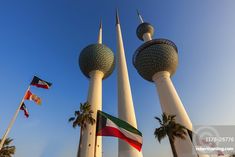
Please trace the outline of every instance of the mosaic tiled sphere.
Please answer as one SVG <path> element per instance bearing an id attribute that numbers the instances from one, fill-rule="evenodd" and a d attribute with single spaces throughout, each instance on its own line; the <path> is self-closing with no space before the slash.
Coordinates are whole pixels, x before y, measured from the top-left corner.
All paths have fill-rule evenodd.
<path id="1" fill-rule="evenodd" d="M 91 71 L 98 70 L 103 72 L 104 74 L 104 75 L 103 79 L 107 78 L 113 71 L 114 70 L 115 62 L 115 58 L 113 53 L 112 50 L 103 44 L 92 44 L 90 45 L 89 45 L 82 50 L 79 57 L 79 65 L 82 72 L 86 77 L 90 78 L 89 74 Z"/>
<path id="2" fill-rule="evenodd" d="M 174 74 L 178 65 L 178 51 L 176 46 L 172 41 L 165 39 L 156 39 L 149 41 L 140 46 L 136 51 L 133 57 L 133 64 L 137 70 L 140 75 L 145 79 L 149 81 L 153 82 L 152 78 L 155 73 L 162 71 L 168 71 L 171 75 Z"/>
<path id="3" fill-rule="evenodd" d="M 154 28 L 151 24 L 144 22 L 145 23 L 141 23 L 137 28 L 136 33 L 139 39 L 143 41 L 144 41 L 143 36 L 145 33 L 149 33 L 151 36 L 152 38 L 154 33 Z"/>

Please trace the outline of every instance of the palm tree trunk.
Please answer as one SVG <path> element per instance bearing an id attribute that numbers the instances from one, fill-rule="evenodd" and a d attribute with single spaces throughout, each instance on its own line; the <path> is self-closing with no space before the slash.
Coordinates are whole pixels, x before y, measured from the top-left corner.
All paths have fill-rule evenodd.
<path id="1" fill-rule="evenodd" d="M 173 157 L 178 157 L 175 147 L 174 142 L 175 141 L 169 138 L 170 143 L 173 155 Z"/>
<path id="2" fill-rule="evenodd" d="M 77 155 L 77 157 L 81 157 L 82 141 L 83 129 L 81 126 L 80 130 L 80 134 L 79 145 Z"/>

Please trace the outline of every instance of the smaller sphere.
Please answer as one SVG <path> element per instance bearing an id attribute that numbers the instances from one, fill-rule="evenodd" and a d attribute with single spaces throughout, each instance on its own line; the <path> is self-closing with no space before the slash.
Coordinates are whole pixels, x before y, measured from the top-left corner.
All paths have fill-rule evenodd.
<path id="1" fill-rule="evenodd" d="M 82 72 L 86 77 L 90 78 L 89 74 L 91 71 L 98 70 L 103 72 L 104 74 L 104 75 L 103 79 L 107 78 L 113 71 L 114 70 L 115 62 L 115 58 L 113 53 L 111 49 L 106 46 L 102 44 L 93 44 L 89 45 L 82 50 L 79 57 L 79 65 Z"/>
<path id="2" fill-rule="evenodd" d="M 172 75 L 174 74 L 178 65 L 178 51 L 176 46 L 172 41 L 165 39 L 155 39 L 145 43 L 138 48 L 133 56 L 133 64 L 137 70 L 140 75 L 145 79 L 149 81 L 153 82 L 152 78 L 155 73 L 163 71 L 167 71 Z"/>
<path id="3" fill-rule="evenodd" d="M 150 33 L 151 37 L 153 37 L 154 32 L 154 28 L 151 24 L 144 22 L 145 23 L 141 23 L 137 28 L 136 33 L 139 39 L 143 41 L 144 41 L 143 36 L 145 33 Z"/>

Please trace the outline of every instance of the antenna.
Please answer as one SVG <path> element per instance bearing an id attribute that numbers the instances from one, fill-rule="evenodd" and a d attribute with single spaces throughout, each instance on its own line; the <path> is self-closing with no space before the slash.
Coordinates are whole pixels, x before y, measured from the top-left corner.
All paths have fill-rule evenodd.
<path id="1" fill-rule="evenodd" d="M 101 44 L 102 44 L 102 19 L 100 19 L 99 33 L 98 36 L 98 43 Z"/>
<path id="2" fill-rule="evenodd" d="M 119 16 L 118 11 L 118 9 L 116 9 L 116 25 L 119 24 L 120 24 Z"/>
<path id="3" fill-rule="evenodd" d="M 137 9 L 137 14 L 139 18 L 141 23 L 144 23 L 143 19 L 138 10 Z"/>

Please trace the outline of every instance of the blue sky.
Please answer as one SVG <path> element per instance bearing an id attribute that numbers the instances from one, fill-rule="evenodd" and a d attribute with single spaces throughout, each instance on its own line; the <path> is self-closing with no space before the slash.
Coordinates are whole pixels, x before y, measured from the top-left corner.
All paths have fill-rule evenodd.
<path id="1" fill-rule="evenodd" d="M 67 121 L 69 117 L 73 115 L 73 111 L 78 109 L 80 102 L 86 101 L 88 90 L 88 80 L 82 74 L 77 63 L 80 51 L 89 44 L 95 43 L 97 39 L 99 20 L 103 19 L 103 42 L 111 48 L 115 54 L 116 48 L 115 17 L 115 7 L 119 8 L 122 31 L 133 97 L 139 129 L 143 132 L 144 139 L 143 152 L 145 157 L 166 156 L 171 156 L 170 148 L 166 138 L 160 145 L 153 137 L 154 128 L 158 126 L 153 116 L 159 116 L 161 112 L 159 101 L 156 91 L 155 85 L 142 79 L 137 73 L 132 64 L 132 56 L 137 47 L 143 43 L 137 39 L 135 32 L 139 23 L 136 13 L 136 9 L 140 10 L 145 21 L 150 22 L 155 28 L 155 38 L 167 38 L 175 42 L 179 50 L 179 66 L 172 80 L 179 94 L 193 124 L 235 125 L 235 82 L 235 64 L 234 60 L 235 56 L 234 46 L 235 42 L 235 23 L 234 19 L 235 11 L 235 0 L 203 0 L 191 1 L 185 0 L 173 1 L 167 0 L 163 1 L 157 0 L 115 1 L 101 0 L 97 1 L 61 0 L 14 0 L 10 1 L 0 0 L 0 7 L 0 90 L 0 136 L 2 136 L 34 74 L 53 83 L 52 89 L 47 90 L 32 88 L 32 91 L 42 98 L 42 106 L 38 106 L 31 102 L 25 102 L 30 113 L 30 117 L 26 119 L 21 111 L 10 134 L 17 149 L 15 157 L 69 157 L 75 156 L 79 139 L 79 129 L 73 129 Z M 103 110 L 113 115 L 117 115 L 117 74 L 116 70 L 109 78 L 103 81 Z M 117 140 L 113 138 L 103 137 L 103 157 L 117 156 Z"/>

